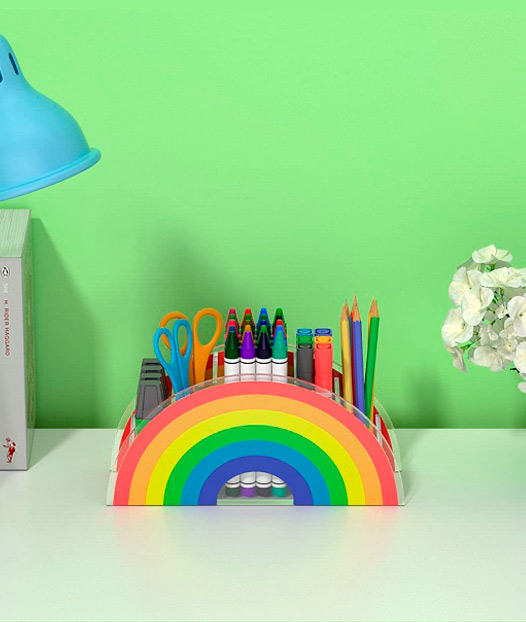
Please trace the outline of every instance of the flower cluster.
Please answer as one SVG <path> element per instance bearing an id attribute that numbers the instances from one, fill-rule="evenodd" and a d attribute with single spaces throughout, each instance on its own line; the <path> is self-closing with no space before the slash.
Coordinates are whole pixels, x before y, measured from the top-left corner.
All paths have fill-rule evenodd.
<path id="1" fill-rule="evenodd" d="M 448 351 L 452 354 L 454 366 L 465 372 L 465 354 L 476 365 L 487 367 L 494 372 L 512 368 L 518 372 L 522 380 L 519 384 L 519 390 L 526 392 L 526 268 L 517 269 L 509 266 L 512 256 L 505 250 L 497 249 L 493 244 L 474 252 L 471 258 L 458 268 L 449 287 L 449 296 L 455 307 L 450 310 L 442 327 L 442 337 Z"/>

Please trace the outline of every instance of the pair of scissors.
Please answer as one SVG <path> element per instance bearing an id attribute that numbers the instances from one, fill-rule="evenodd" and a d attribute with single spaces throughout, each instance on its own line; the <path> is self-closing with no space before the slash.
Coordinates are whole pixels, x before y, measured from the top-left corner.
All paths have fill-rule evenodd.
<path id="1" fill-rule="evenodd" d="M 190 343 L 188 335 L 180 350 L 181 356 L 186 356 L 189 348 L 191 350 L 189 376 L 190 384 L 195 384 L 205 381 L 206 370 L 210 354 L 218 341 L 222 331 L 222 318 L 220 313 L 216 309 L 210 308 L 203 308 L 195 316 L 192 323 L 192 340 Z M 210 341 L 204 344 L 199 340 L 198 331 L 199 321 L 206 316 L 210 316 L 214 318 L 216 323 L 215 327 L 215 331 Z M 160 323 L 161 329 L 166 327 L 169 322 L 175 319 L 176 323 L 181 320 L 188 320 L 187 316 L 180 312 L 175 312 L 167 313 L 162 319 Z M 172 346 L 163 332 L 163 342 L 172 350 Z M 178 342 L 176 337 L 175 344 L 178 349 Z"/>
<path id="2" fill-rule="evenodd" d="M 177 319 L 171 331 L 167 327 L 162 327 L 157 330 L 154 336 L 154 351 L 159 361 L 163 366 L 172 383 L 174 394 L 190 386 L 190 363 L 193 337 L 190 325 L 187 319 Z M 184 352 L 179 348 L 178 341 L 178 335 L 180 328 L 184 328 L 186 333 Z M 170 352 L 170 361 L 166 360 L 161 351 L 160 346 L 161 339 L 168 344 Z"/>

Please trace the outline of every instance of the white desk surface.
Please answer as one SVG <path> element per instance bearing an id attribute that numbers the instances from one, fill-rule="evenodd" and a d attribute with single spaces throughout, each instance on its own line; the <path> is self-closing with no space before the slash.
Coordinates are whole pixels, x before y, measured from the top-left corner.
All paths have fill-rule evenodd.
<path id="1" fill-rule="evenodd" d="M 0 620 L 514 620 L 526 617 L 526 430 L 401 430 L 398 434 L 403 460 L 406 506 L 397 508 L 331 507 L 233 507 L 211 508 L 156 507 L 105 507 L 109 460 L 114 434 L 109 430 L 37 430 L 31 469 L 26 472 L 0 472 Z"/>

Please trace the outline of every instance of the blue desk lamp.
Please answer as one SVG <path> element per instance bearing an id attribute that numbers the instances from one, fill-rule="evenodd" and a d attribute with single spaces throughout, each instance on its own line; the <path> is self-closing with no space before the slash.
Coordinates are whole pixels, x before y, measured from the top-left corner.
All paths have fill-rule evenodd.
<path id="1" fill-rule="evenodd" d="M 85 170 L 100 160 L 100 150 L 90 149 L 81 129 L 73 117 L 60 106 L 31 87 L 24 77 L 11 47 L 5 38 L 0 35 L 0 201 L 23 195 L 59 182 Z"/>

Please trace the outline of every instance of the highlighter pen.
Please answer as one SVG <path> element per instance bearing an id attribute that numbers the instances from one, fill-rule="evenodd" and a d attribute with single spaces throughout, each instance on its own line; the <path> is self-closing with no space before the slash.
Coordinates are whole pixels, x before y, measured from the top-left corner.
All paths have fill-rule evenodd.
<path id="1" fill-rule="evenodd" d="M 302 336 L 312 336 L 313 334 L 313 330 L 310 328 L 300 328 L 296 330 L 297 337 Z"/>
<path id="2" fill-rule="evenodd" d="M 311 383 L 314 383 L 314 351 L 312 343 L 301 343 L 297 345 L 296 356 L 296 377 L 301 380 Z"/>
<path id="3" fill-rule="evenodd" d="M 332 343 L 322 343 L 315 343 L 315 384 L 319 387 L 332 392 L 332 374 L 333 352 L 333 347 Z"/>
<path id="4" fill-rule="evenodd" d="M 272 371 L 273 381 L 286 382 L 288 367 L 288 362 L 287 343 L 285 333 L 283 327 L 277 324 L 272 347 Z"/>

